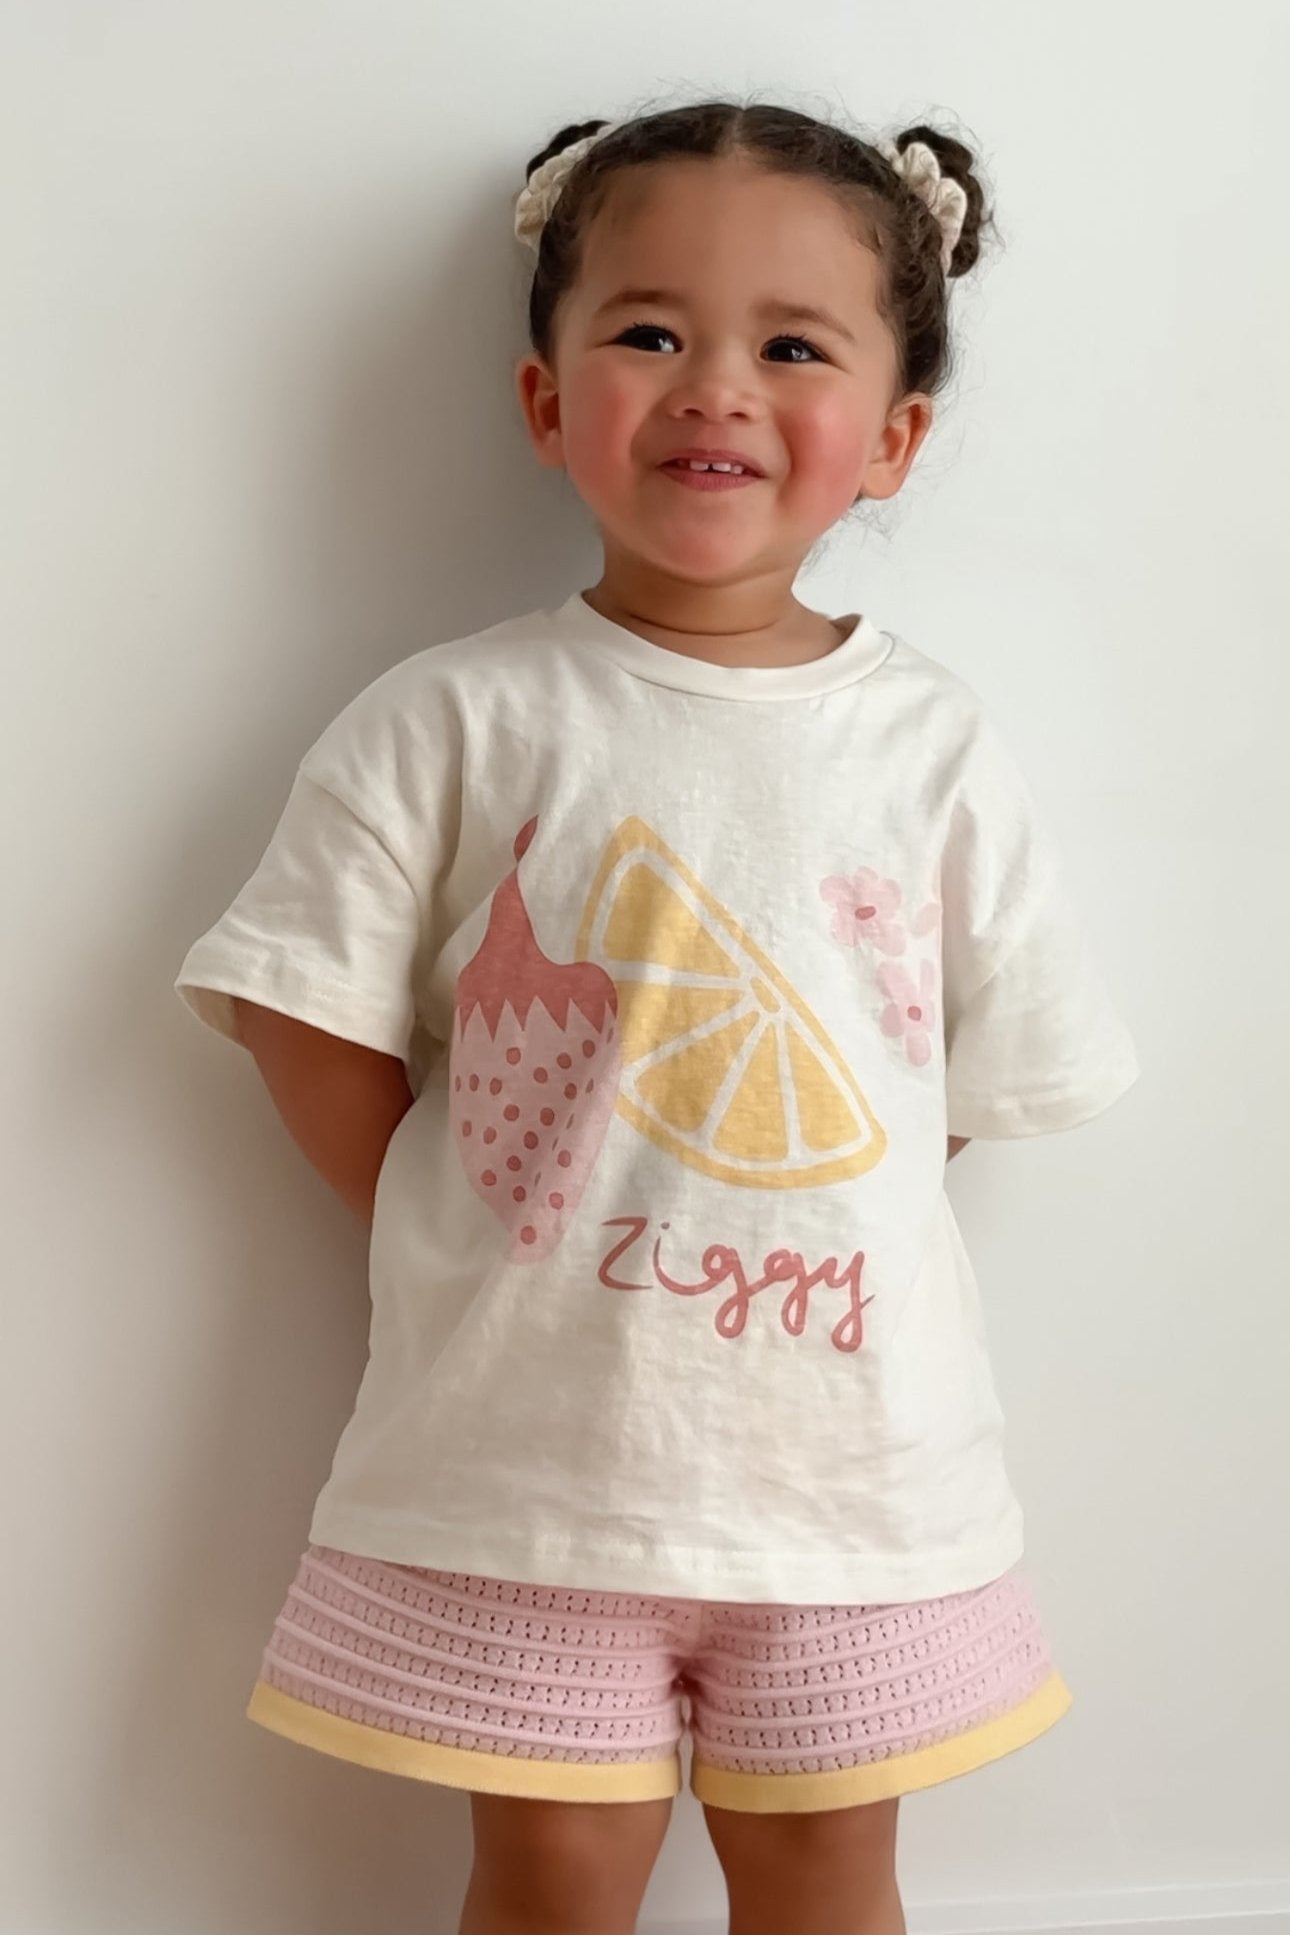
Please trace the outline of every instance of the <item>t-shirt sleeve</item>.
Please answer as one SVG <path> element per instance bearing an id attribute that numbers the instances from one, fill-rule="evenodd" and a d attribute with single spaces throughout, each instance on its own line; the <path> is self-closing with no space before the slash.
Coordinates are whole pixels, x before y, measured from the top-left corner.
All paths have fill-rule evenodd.
<path id="1" fill-rule="evenodd" d="M 941 878 L 948 1133 L 969 1138 L 1019 1137 L 1077 1126 L 1106 1109 L 1132 1085 L 1140 1073 L 1132 1040 L 1111 998 L 1100 958 L 1069 897 L 1056 844 L 1038 822 L 1032 790 L 987 721 L 980 721 L 952 807 Z"/>
<path id="2" fill-rule="evenodd" d="M 354 809 L 301 765 L 267 848 L 254 873 L 221 918 L 190 947 L 175 985 L 179 994 L 198 1018 L 234 1042 L 241 1042 L 233 997 L 240 996 L 381 1052 L 405 1055 L 414 1019 L 414 972 L 422 925 L 419 901 L 407 876 L 376 830 Z"/>

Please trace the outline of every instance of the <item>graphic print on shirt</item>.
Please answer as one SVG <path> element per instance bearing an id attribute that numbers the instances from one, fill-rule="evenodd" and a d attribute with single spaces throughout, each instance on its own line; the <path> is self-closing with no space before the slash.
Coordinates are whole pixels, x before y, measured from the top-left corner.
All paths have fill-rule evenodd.
<path id="1" fill-rule="evenodd" d="M 852 876 L 837 875 L 826 878 L 820 885 L 820 896 L 833 907 L 832 934 L 843 945 L 886 957 L 876 966 L 876 978 L 888 1001 L 879 1019 L 884 1036 L 902 1044 L 910 1064 L 921 1068 L 932 1062 L 932 1031 L 937 1025 L 938 974 L 935 956 L 939 953 L 941 907 L 933 898 L 907 921 L 902 911 L 902 891 L 899 883 L 862 864 Z M 898 957 L 906 956 L 909 936 L 932 939 L 933 955 L 903 964 Z"/>
<path id="2" fill-rule="evenodd" d="M 470 1185 L 510 1233 L 512 1260 L 541 1260 L 558 1248 L 594 1170 L 614 1109 L 621 1063 L 615 983 L 603 970 L 586 960 L 561 966 L 539 948 L 520 889 L 517 866 L 494 892 L 485 939 L 458 978 L 450 1062 L 450 1123 Z M 538 823 L 534 818 L 522 829 L 513 847 L 517 864 L 527 852 Z"/>
<path id="3" fill-rule="evenodd" d="M 575 952 L 603 968 L 616 990 L 623 1064 L 617 1106 L 620 1115 L 659 1148 L 709 1177 L 742 1187 L 782 1190 L 817 1187 L 862 1175 L 882 1159 L 888 1140 L 857 1083 L 821 1024 L 765 953 L 646 822 L 633 817 L 622 823 L 609 842 L 589 895 Z"/>

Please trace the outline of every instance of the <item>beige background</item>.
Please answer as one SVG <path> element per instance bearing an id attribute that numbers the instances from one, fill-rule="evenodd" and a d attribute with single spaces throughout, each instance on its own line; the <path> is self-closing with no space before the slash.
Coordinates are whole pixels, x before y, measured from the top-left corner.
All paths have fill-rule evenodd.
<path id="1" fill-rule="evenodd" d="M 1286 1803 L 1286 1095 L 1286 786 L 1284 10 L 1277 0 L 1205 8 L 1156 4 L 839 6 L 825 0 L 443 5 L 374 0 L 9 3 L 1 49 L 6 849 L 6 1624 L 0 1926 L 14 1935 L 320 1935 L 453 1929 L 468 1864 L 466 1798 L 336 1763 L 253 1729 L 242 1710 L 365 1361 L 362 1236 L 290 1145 L 247 1061 L 188 1020 L 170 986 L 188 942 L 219 913 L 259 858 L 302 750 L 349 697 L 397 657 L 593 582 L 596 547 L 577 501 L 528 458 L 509 384 L 521 334 L 524 261 L 508 233 L 522 163 L 563 121 L 734 89 L 852 114 L 879 132 L 946 110 L 984 150 L 1007 246 L 953 296 L 960 374 L 904 494 L 871 525 L 838 532 L 805 586 L 821 609 L 863 609 L 975 683 L 1037 787 L 1142 1054 L 1140 1086 L 1097 1124 L 1061 1137 L 973 1148 L 952 1171 L 952 1194 L 979 1266 L 1034 1576 L 1076 1708 L 1046 1739 L 994 1767 L 905 1802 L 899 1860 L 912 1931 L 1010 1930 L 1212 1916 L 1259 1935 L 1290 1926 Z M 643 1927 L 719 1928 L 724 1897 L 695 1803 L 684 1798 L 649 1892 Z"/>

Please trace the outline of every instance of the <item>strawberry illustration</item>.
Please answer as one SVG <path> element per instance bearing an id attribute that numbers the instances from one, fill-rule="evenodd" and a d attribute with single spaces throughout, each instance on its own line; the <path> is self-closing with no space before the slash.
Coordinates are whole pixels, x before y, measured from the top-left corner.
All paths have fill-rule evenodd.
<path id="1" fill-rule="evenodd" d="M 450 1121 L 470 1184 L 510 1233 L 513 1260 L 537 1260 L 549 1256 L 560 1243 L 592 1174 L 616 1103 L 621 1065 L 615 985 L 594 963 L 557 964 L 539 948 L 520 889 L 517 867 L 494 893 L 487 930 L 479 950 L 459 975 L 450 1066 Z M 517 863 L 528 850 L 538 823 L 534 818 L 522 829 L 513 847 Z"/>

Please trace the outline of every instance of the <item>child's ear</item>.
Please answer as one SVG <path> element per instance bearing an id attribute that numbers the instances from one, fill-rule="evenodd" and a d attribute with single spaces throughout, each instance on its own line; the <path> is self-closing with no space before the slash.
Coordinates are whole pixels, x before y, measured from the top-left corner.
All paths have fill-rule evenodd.
<path id="1" fill-rule="evenodd" d="M 863 473 L 857 498 L 886 499 L 895 496 L 903 484 L 917 452 L 932 425 L 932 399 L 921 393 L 911 393 L 890 411 L 876 448 Z"/>
<path id="2" fill-rule="evenodd" d="M 562 467 L 564 463 L 558 391 L 553 374 L 543 358 L 531 351 L 521 359 L 515 372 L 521 407 L 532 444 L 540 462 L 550 467 Z"/>

